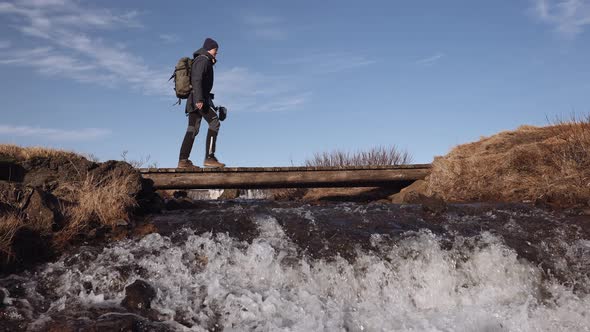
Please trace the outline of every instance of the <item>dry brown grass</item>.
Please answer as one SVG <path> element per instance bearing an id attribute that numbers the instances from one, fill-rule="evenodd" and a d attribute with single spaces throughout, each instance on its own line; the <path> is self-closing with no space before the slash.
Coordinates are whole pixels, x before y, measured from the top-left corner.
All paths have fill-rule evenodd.
<path id="1" fill-rule="evenodd" d="M 64 218 L 63 227 L 54 237 L 54 244 L 59 247 L 63 246 L 72 238 L 87 231 L 92 227 L 103 225 L 109 227 L 114 227 L 120 220 L 129 221 L 131 209 L 137 205 L 136 201 L 132 194 L 137 188 L 138 175 L 132 171 L 122 168 L 123 171 L 104 173 L 99 177 L 81 169 L 78 177 L 69 178 L 68 181 L 61 179 L 56 188 L 52 190 L 52 194 L 60 200 L 60 211 Z M 59 162 L 70 163 L 75 160 L 84 159 L 81 155 L 71 152 L 38 147 L 21 147 L 14 145 L 0 144 L 0 155 L 20 161 L 38 157 L 50 158 Z M 41 220 L 29 220 L 10 214 L 0 219 L 0 250 L 5 251 L 18 227 L 25 227 L 38 231 L 43 235 L 51 235 L 55 226 Z"/>
<path id="2" fill-rule="evenodd" d="M 69 151 L 39 147 L 21 147 L 16 145 L 8 144 L 0 144 L 0 155 L 4 155 L 14 159 L 18 161 L 22 161 L 30 159 L 37 157 L 54 158 L 59 158 L 63 157 L 72 158 L 81 158 L 81 156 Z"/>
<path id="3" fill-rule="evenodd" d="M 309 167 L 314 167 L 318 166 L 323 167 L 335 167 L 358 166 L 375 166 L 400 165 L 410 163 L 412 159 L 411 155 L 405 151 L 400 151 L 396 146 L 392 146 L 388 147 L 376 147 L 366 151 L 360 151 L 353 153 L 340 150 L 336 150 L 331 152 L 316 153 L 312 159 L 306 161 L 305 165 Z"/>
<path id="4" fill-rule="evenodd" d="M 11 250 L 12 244 L 12 239 L 16 233 L 20 228 L 24 226 L 24 221 L 19 215 L 12 213 L 7 213 L 9 214 L 0 215 L 0 257 L 4 256 L 9 259 L 12 258 L 12 254 Z"/>
<path id="5" fill-rule="evenodd" d="M 575 117 L 568 121 L 559 120 L 546 127 L 523 126 L 514 131 L 506 131 L 473 143 L 456 146 L 447 156 L 435 158 L 432 173 L 429 178 L 429 190 L 450 201 L 533 201 L 539 199 L 562 206 L 588 204 L 590 197 L 590 116 L 579 118 Z"/>
<path id="6" fill-rule="evenodd" d="M 129 221 L 131 209 L 137 205 L 136 200 L 128 193 L 130 192 L 129 185 L 133 183 L 136 175 L 132 173 L 121 176 L 110 176 L 106 178 L 97 179 L 89 175 L 80 183 L 70 184 L 61 188 L 62 191 L 70 191 L 65 196 L 72 197 L 74 203 L 62 208 L 62 213 L 67 221 L 67 226 L 58 233 L 57 240 L 58 245 L 63 243 L 87 229 L 90 223 L 97 223 L 104 226 L 111 227 L 115 227 L 120 220 Z"/>

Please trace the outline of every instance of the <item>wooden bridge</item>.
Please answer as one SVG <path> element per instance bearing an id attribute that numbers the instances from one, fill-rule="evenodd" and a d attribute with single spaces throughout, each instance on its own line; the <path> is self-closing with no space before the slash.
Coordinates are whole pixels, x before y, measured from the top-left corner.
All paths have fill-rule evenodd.
<path id="1" fill-rule="evenodd" d="M 144 179 L 151 180 L 156 189 L 250 189 L 283 188 L 350 187 L 404 187 L 419 179 L 424 179 L 430 172 L 431 164 L 417 164 L 415 165 L 384 166 L 342 167 L 286 167 L 266 168 L 262 167 L 250 168 L 203 168 L 195 170 L 168 168 L 145 168 L 140 170 Z"/>

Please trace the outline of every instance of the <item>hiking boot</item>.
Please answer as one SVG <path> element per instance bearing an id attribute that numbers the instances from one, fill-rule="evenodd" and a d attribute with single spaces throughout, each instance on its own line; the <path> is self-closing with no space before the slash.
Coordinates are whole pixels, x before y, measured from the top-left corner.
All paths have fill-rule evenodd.
<path id="1" fill-rule="evenodd" d="M 204 166 L 207 167 L 217 168 L 221 168 L 225 167 L 225 164 L 218 161 L 216 157 L 214 155 L 210 155 L 206 157 L 204 161 Z"/>
<path id="2" fill-rule="evenodd" d="M 177 168 L 186 169 L 200 169 L 200 167 L 195 165 L 188 159 L 180 159 Z"/>

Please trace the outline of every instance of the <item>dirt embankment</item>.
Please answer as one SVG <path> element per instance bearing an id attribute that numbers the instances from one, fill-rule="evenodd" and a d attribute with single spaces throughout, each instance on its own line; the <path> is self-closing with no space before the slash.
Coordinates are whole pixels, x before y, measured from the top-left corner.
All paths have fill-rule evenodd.
<path id="1" fill-rule="evenodd" d="M 100 163 L 92 162 L 81 156 L 73 153 L 40 148 L 23 148 L 12 145 L 0 145 L 0 273 L 8 272 L 50 259 L 73 244 L 97 239 L 122 238 L 136 223 L 132 216 L 160 209 L 161 204 L 147 183 L 142 180 L 138 172 L 127 163 L 115 161 Z"/>

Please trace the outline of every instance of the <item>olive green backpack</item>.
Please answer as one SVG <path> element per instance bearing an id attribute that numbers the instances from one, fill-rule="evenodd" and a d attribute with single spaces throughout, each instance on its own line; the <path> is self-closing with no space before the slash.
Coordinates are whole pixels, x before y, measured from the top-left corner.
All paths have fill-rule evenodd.
<path id="1" fill-rule="evenodd" d="M 180 105 L 182 99 L 187 99 L 189 96 L 192 89 L 191 80 L 191 70 L 193 62 L 193 59 L 186 57 L 182 57 L 177 63 L 174 72 L 170 78 L 169 81 L 174 78 L 174 88 L 176 95 L 178 99 L 178 104 Z"/>

